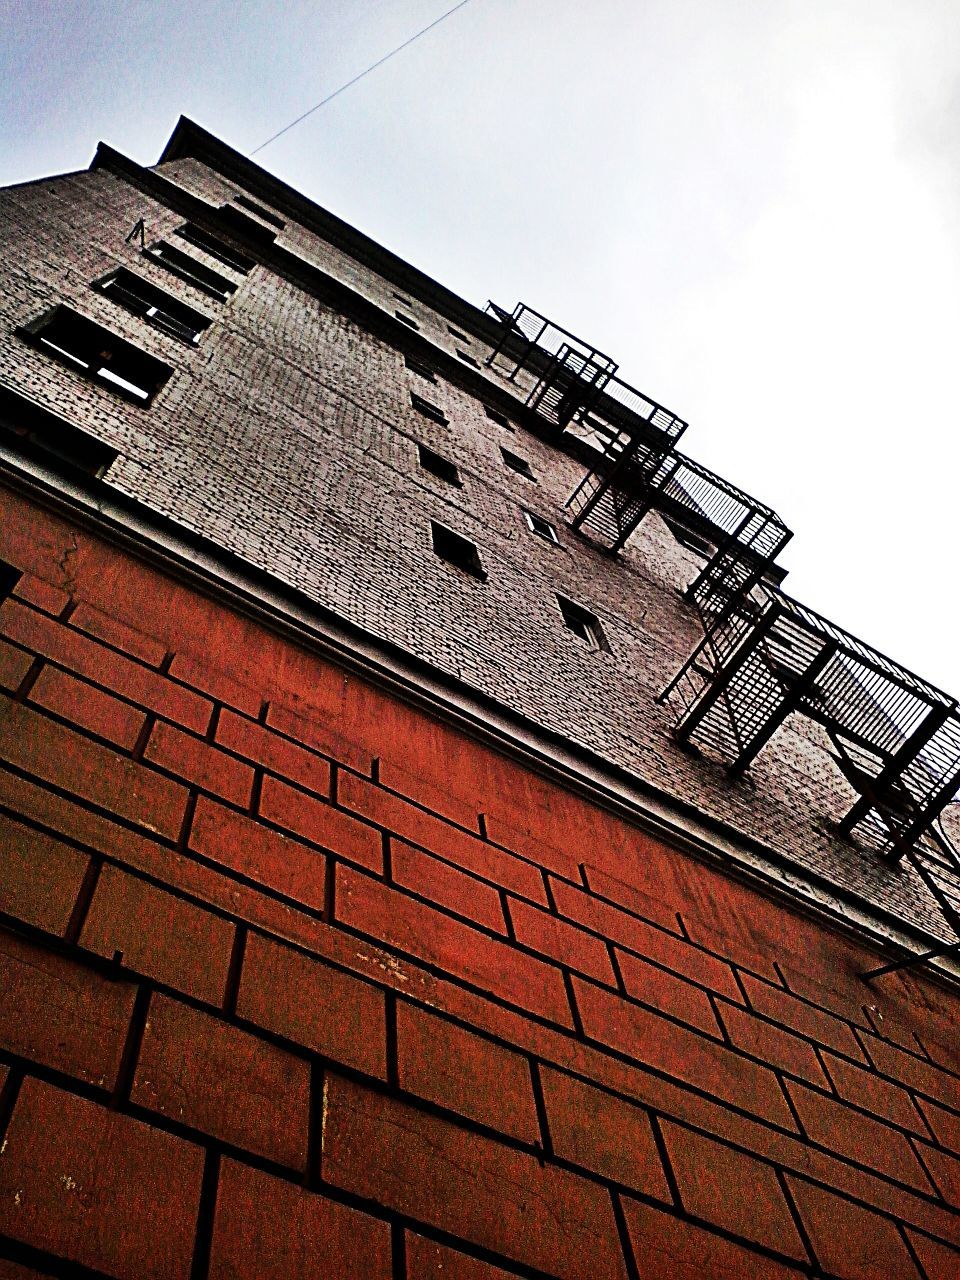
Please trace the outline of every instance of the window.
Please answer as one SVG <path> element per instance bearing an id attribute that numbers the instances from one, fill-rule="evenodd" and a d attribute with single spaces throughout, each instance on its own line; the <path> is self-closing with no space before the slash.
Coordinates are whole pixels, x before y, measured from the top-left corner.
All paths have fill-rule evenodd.
<path id="1" fill-rule="evenodd" d="M 405 356 L 405 363 L 406 367 L 428 382 L 436 384 L 437 380 L 434 370 L 427 365 L 410 356 Z"/>
<path id="2" fill-rule="evenodd" d="M 237 288 L 236 284 L 165 241 L 161 241 L 143 250 L 144 254 L 184 281 L 208 295 L 222 302 L 227 301 Z"/>
<path id="3" fill-rule="evenodd" d="M 485 404 L 484 409 L 487 416 L 498 425 L 509 431 L 513 431 L 513 428 L 506 415 L 489 405 Z"/>
<path id="4" fill-rule="evenodd" d="M 469 337 L 453 327 L 448 325 L 448 332 L 458 341 L 466 345 L 471 345 L 471 340 Z"/>
<path id="5" fill-rule="evenodd" d="M 279 230 L 285 229 L 286 224 L 284 220 L 271 211 L 257 204 L 241 193 L 234 196 L 234 203 L 248 212 L 253 214 Z"/>
<path id="6" fill-rule="evenodd" d="M 540 537 L 557 545 L 559 541 L 554 525 L 545 519 L 528 510 L 524 510 L 525 521 L 530 531 Z"/>
<path id="7" fill-rule="evenodd" d="M 245 275 L 249 273 L 256 264 L 255 260 L 244 254 L 195 224 L 187 223 L 176 230 L 175 234 L 233 269 Z"/>
<path id="8" fill-rule="evenodd" d="M 18 581 L 21 576 L 21 572 L 11 565 L 4 562 L 0 561 L 0 601 L 6 599 L 12 592 Z"/>
<path id="9" fill-rule="evenodd" d="M 60 306 L 29 329 L 20 334 L 43 351 L 128 399 L 141 404 L 148 404 L 171 375 L 171 367 L 66 306 Z"/>
<path id="10" fill-rule="evenodd" d="M 102 477 L 116 459 L 117 451 L 59 416 L 33 403 L 9 389 L 0 389 L 0 431 L 14 437 L 14 447 L 20 452 L 49 463 L 53 457 L 76 472 L 96 478 Z"/>
<path id="11" fill-rule="evenodd" d="M 449 420 L 440 408 L 415 393 L 411 393 L 411 406 L 424 416 L 441 425 L 448 425 Z"/>
<path id="12" fill-rule="evenodd" d="M 252 215 L 233 203 L 228 203 L 221 206 L 219 212 L 219 221 L 228 232 L 238 233 L 258 245 L 270 247 L 276 239 L 277 231 L 275 227 L 266 224 L 257 216 Z M 241 256 L 235 250 L 229 249 L 228 252 L 235 258 Z M 239 266 L 235 269 L 243 270 Z"/>
<path id="13" fill-rule="evenodd" d="M 476 545 L 471 541 L 436 522 L 431 520 L 433 550 L 438 557 L 479 579 L 485 581 L 486 575 L 481 563 Z"/>
<path id="14" fill-rule="evenodd" d="M 596 650 L 607 650 L 609 646 L 599 619 L 589 610 L 558 594 L 557 600 L 564 623 L 580 640 L 590 648 Z"/>
<path id="15" fill-rule="evenodd" d="M 502 447 L 501 448 L 501 453 L 504 464 L 511 469 L 524 476 L 530 479 L 535 479 L 529 464 L 526 459 Z"/>
<path id="16" fill-rule="evenodd" d="M 457 467 L 451 462 L 442 456 L 422 445 L 418 445 L 419 464 L 421 468 L 450 484 L 458 486 L 461 484 Z"/>
<path id="17" fill-rule="evenodd" d="M 412 306 L 411 300 L 405 296 L 395 291 L 393 291 L 391 296 L 404 305 L 408 307 Z"/>
<path id="18" fill-rule="evenodd" d="M 394 314 L 397 319 L 404 324 L 415 331 L 419 331 L 420 326 L 418 324 L 413 318 L 397 310 L 395 310 Z"/>
<path id="19" fill-rule="evenodd" d="M 480 368 L 479 362 L 469 353 L 459 348 L 456 351 L 456 355 L 460 360 L 477 369 Z"/>
<path id="20" fill-rule="evenodd" d="M 201 333 L 211 324 L 210 318 L 179 301 L 164 291 L 122 268 L 94 285 L 114 302 L 129 311 L 144 318 L 150 324 L 192 345 L 198 344 Z"/>

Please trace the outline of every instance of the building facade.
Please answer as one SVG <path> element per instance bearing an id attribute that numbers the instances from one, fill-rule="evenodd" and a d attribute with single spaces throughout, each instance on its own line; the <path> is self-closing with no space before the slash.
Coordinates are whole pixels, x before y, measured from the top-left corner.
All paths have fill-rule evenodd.
<path id="1" fill-rule="evenodd" d="M 686 423 L 627 382 L 612 359 L 528 307 L 472 306 L 184 119 L 152 169 L 101 145 L 89 170 L 3 190 L 0 362 L 0 831 L 0 1276 L 370 1278 L 453 1280 L 829 1276 L 953 1280 L 960 1269 L 960 1092 L 957 827 L 960 725 L 954 700 L 789 596 L 776 557 L 791 535 L 777 514 L 679 449 Z"/>

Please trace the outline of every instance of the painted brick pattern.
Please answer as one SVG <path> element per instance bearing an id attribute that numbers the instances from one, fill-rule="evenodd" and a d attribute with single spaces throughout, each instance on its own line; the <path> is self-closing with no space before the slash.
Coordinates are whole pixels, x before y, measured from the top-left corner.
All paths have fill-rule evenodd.
<path id="1" fill-rule="evenodd" d="M 98 1277 L 373 1277 L 377 1280 L 555 1280 L 803 1276 L 940 1280 L 960 1269 L 960 1075 L 951 1066 L 948 1027 L 959 1011 L 956 995 L 918 976 L 858 987 L 848 976 L 876 961 L 866 948 L 570 795 L 564 797 L 505 758 L 58 520 L 10 498 L 0 537 L 0 558 L 32 573 L 0 608 L 8 681 L 0 719 L 8 768 L 0 787 L 0 1275 L 77 1274 Z M 458 776 L 503 778 L 508 809 L 468 807 L 464 791 L 399 785 L 441 750 Z M 77 563 L 67 599 L 42 590 L 42 550 L 72 546 Z M 557 826 L 576 832 L 581 858 L 567 857 Z M 252 645 L 259 656 L 254 680 L 241 663 Z M 761 935 L 769 919 L 780 927 L 780 947 Z"/>

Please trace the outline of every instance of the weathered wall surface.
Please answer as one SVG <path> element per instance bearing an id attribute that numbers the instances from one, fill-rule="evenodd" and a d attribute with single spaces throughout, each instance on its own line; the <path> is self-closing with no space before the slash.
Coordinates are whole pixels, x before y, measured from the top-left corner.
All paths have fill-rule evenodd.
<path id="1" fill-rule="evenodd" d="M 956 998 L 910 977 L 865 987 L 855 975 L 876 959 L 849 941 L 677 851 L 29 503 L 3 494 L 0 558 L 21 575 L 0 608 L 0 849 L 0 1276 L 334 1277 L 448 1280 L 837 1276 L 953 1280 L 960 1268 L 960 1071 Z"/>

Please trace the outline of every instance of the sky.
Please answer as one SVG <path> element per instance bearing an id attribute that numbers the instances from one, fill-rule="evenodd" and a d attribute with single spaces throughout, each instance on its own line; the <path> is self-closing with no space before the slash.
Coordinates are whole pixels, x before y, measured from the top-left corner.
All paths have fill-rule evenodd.
<path id="1" fill-rule="evenodd" d="M 953 0 L 505 0 L 472 0 L 434 30 L 256 155 L 258 163 L 472 301 L 525 301 L 618 360 L 621 376 L 690 422 L 681 449 L 777 509 L 796 536 L 782 557 L 790 593 L 954 695 L 960 695 L 957 480 L 960 457 L 960 4 Z M 284 2 L 0 0 L 0 184 L 86 167 L 100 139 L 144 164 L 154 163 L 181 112 L 246 153 L 450 7 L 454 0 L 288 0 Z"/>

